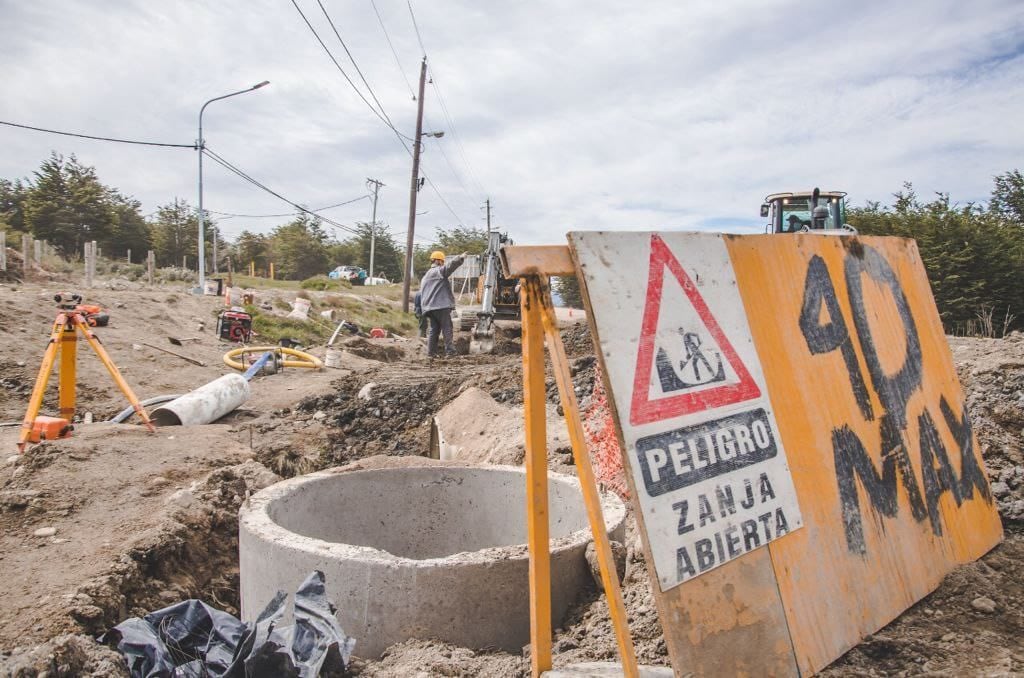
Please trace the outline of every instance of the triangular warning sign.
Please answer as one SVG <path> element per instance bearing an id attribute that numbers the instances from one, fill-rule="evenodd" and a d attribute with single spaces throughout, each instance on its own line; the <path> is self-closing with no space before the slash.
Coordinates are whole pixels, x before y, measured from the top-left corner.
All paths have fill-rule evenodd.
<path id="1" fill-rule="evenodd" d="M 760 390 L 719 325 L 692 281 L 662 239 L 652 234 L 648 284 L 637 357 L 629 422 L 635 426 L 758 398 L 761 394 Z M 659 338 L 659 327 L 666 269 L 670 271 L 685 295 L 680 303 L 689 303 L 693 310 L 684 315 L 695 317 L 698 327 L 678 327 L 677 346 L 658 345 L 665 341 L 664 332 Z"/>

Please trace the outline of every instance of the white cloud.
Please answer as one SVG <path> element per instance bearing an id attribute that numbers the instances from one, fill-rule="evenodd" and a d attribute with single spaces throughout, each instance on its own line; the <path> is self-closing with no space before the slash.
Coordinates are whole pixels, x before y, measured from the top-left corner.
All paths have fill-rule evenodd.
<path id="1" fill-rule="evenodd" d="M 494 201 L 496 222 L 520 242 L 559 242 L 571 228 L 725 228 L 759 231 L 757 209 L 765 193 L 814 186 L 848 190 L 855 204 L 888 198 L 907 179 L 924 195 L 942 189 L 960 201 L 985 199 L 994 174 L 1019 166 L 1024 137 L 1024 6 L 1017 2 L 797 3 L 648 2 L 629 5 L 607 1 L 542 3 L 476 2 L 426 3 L 413 3 L 436 80 L 459 133 L 453 136 L 433 87 L 426 89 L 427 128 L 447 131 L 445 139 L 427 144 L 423 167 L 462 221 L 479 226 L 484 190 Z M 0 119 L 62 129 L 183 143 L 194 141 L 197 111 L 204 100 L 267 79 L 272 86 L 209 106 L 204 120 L 207 144 L 219 153 L 294 200 L 314 207 L 361 195 L 368 175 L 385 181 L 380 212 L 400 234 L 406 224 L 410 160 L 392 133 L 360 102 L 308 31 L 290 1 L 85 4 L 58 0 L 30 4 L 0 0 L 0 55 L 5 65 L 5 92 Z M 54 149 L 96 166 L 102 180 L 142 200 L 147 212 L 177 196 L 196 202 L 196 153 L 77 141 L 0 127 L 0 177 L 25 176 Z M 323 0 L 343 37 L 400 131 L 411 136 L 416 108 L 369 3 Z M 208 163 L 205 202 L 210 209 L 251 213 L 284 213 L 288 207 Z M 419 48 L 404 0 L 376 1 L 413 87 L 418 73 Z M 429 187 L 419 195 L 421 237 L 456 220 Z M 314 1 L 298 2 L 354 81 L 359 81 Z M 360 202 L 328 213 L 344 223 L 368 218 L 368 203 Z M 225 232 L 273 227 L 274 219 L 222 221 Z"/>

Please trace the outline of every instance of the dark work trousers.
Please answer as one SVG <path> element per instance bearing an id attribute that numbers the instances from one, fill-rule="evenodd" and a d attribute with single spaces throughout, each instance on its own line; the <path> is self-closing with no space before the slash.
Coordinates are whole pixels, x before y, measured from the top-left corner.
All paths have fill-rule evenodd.
<path id="1" fill-rule="evenodd" d="M 435 357 L 438 355 L 438 343 L 439 335 L 443 332 L 445 348 L 445 354 L 448 356 L 455 356 L 455 351 L 453 341 L 453 326 L 451 316 L 451 309 L 446 308 L 444 309 L 436 309 L 428 311 L 424 314 L 430 319 L 430 324 L 427 349 L 428 349 L 428 356 Z"/>
<path id="2" fill-rule="evenodd" d="M 419 335 L 421 338 L 427 336 L 428 322 L 428 316 L 425 314 L 421 314 L 418 319 L 419 327 Z"/>

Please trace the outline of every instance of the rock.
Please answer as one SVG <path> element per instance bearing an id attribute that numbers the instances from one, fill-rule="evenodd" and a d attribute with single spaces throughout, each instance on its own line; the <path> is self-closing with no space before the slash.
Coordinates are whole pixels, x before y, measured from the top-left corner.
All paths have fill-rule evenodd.
<path id="1" fill-rule="evenodd" d="M 949 642 L 955 640 L 957 636 L 956 632 L 950 632 L 945 634 L 940 638 L 944 642 Z"/>
<path id="2" fill-rule="evenodd" d="M 25 367 L 27 363 L 25 362 L 27 361 L 20 360 L 15 363 L 17 367 Z"/>
<path id="3" fill-rule="evenodd" d="M 51 537 L 55 535 L 57 531 L 56 528 L 50 527 L 44 527 L 38 529 L 33 532 L 33 535 L 37 537 Z"/>
<path id="4" fill-rule="evenodd" d="M 165 501 L 166 504 L 176 506 L 185 509 L 190 508 L 196 501 L 192 492 L 186 489 L 182 489 L 171 494 Z"/>
<path id="5" fill-rule="evenodd" d="M 8 457 L 7 456 L 6 463 L 9 464 L 15 464 L 20 460 L 21 456 L 21 455 L 16 454 Z"/>
<path id="6" fill-rule="evenodd" d="M 358 392 L 357 397 L 362 400 L 370 400 L 372 390 L 378 385 L 374 382 L 369 382 L 362 387 Z"/>
<path id="7" fill-rule="evenodd" d="M 152 487 L 157 487 L 165 485 L 171 482 L 166 478 L 159 476 L 155 476 L 148 481 L 148 485 Z"/>
<path id="8" fill-rule="evenodd" d="M 997 607 L 996 603 L 991 599 L 985 596 L 982 596 L 975 599 L 970 603 L 972 607 L 977 610 L 988 613 L 992 613 L 996 611 Z"/>
<path id="9" fill-rule="evenodd" d="M 317 421 L 325 419 L 327 415 L 324 411 L 320 410 L 319 410 L 314 413 L 312 418 Z"/>
<path id="10" fill-rule="evenodd" d="M 617 577 L 620 583 L 625 575 L 626 563 L 626 548 L 620 543 L 616 541 L 610 541 L 613 559 L 615 566 Z M 597 557 L 594 543 L 590 542 L 587 546 L 585 556 L 593 578 L 599 589 L 603 591 L 603 584 L 601 579 L 600 568 Z"/>
<path id="11" fill-rule="evenodd" d="M 553 645 L 552 649 L 555 654 L 559 654 L 570 650 L 578 648 L 578 643 L 570 637 L 563 637 Z"/>
<path id="12" fill-rule="evenodd" d="M 991 489 L 992 493 L 996 498 L 1000 498 L 1009 494 L 1010 493 L 1010 489 L 1007 483 L 1003 481 L 996 481 L 991 484 Z"/>

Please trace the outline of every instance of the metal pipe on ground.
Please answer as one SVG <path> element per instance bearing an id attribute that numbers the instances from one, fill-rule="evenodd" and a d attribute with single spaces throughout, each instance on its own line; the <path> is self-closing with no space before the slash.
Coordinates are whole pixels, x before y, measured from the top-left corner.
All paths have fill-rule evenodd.
<path id="1" fill-rule="evenodd" d="M 250 389 L 248 380 L 240 374 L 227 374 L 154 410 L 151 415 L 151 419 L 156 426 L 199 425 L 210 423 L 224 416 L 246 402 L 250 396 Z"/>

